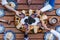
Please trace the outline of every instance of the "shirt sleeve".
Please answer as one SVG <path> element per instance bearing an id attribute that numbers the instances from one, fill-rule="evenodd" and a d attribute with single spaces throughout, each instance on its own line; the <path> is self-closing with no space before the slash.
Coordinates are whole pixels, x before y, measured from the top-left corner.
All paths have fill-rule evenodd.
<path id="1" fill-rule="evenodd" d="M 50 32 L 58 38 L 60 37 L 60 36 L 59 32 L 58 32 L 54 30 L 52 28 Z"/>
<path id="2" fill-rule="evenodd" d="M 8 4 L 7 0 L 2 0 L 1 4 L 4 5 Z"/>
<path id="3" fill-rule="evenodd" d="M 49 4 L 40 9 L 41 12 L 44 12 L 49 10 L 52 9 L 52 6 Z"/>

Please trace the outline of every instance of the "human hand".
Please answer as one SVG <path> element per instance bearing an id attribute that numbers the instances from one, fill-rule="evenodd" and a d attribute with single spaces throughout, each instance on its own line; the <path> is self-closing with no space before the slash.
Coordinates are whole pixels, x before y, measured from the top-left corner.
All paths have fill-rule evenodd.
<path id="1" fill-rule="evenodd" d="M 15 12 L 18 17 L 20 13 L 21 14 L 19 11 L 15 11 Z"/>
<path id="2" fill-rule="evenodd" d="M 44 14 L 40 16 L 40 20 L 47 20 L 48 18 L 48 16 Z"/>
<path id="3" fill-rule="evenodd" d="M 36 10 L 36 13 L 39 17 L 40 15 L 40 10 Z"/>
<path id="4" fill-rule="evenodd" d="M 48 29 L 46 25 L 43 20 L 41 20 L 42 26 L 46 29 Z"/>

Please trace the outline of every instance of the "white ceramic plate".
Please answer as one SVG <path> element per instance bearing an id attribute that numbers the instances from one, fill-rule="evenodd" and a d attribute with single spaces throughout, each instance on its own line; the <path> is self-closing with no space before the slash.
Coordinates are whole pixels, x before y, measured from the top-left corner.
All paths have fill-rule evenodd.
<path id="1" fill-rule="evenodd" d="M 5 14 L 4 9 L 0 9 L 0 17 L 4 16 Z"/>
<path id="2" fill-rule="evenodd" d="M 56 24 L 58 21 L 58 19 L 54 17 L 53 17 L 49 19 L 49 23 L 52 24 Z"/>
<path id="3" fill-rule="evenodd" d="M 56 29 L 55 27 L 56 31 L 58 31 L 60 34 L 60 25 L 58 25 L 57 27 L 56 25 Z"/>
<path id="4" fill-rule="evenodd" d="M 59 17 L 60 15 L 60 9 L 59 7 L 56 11 L 56 13 Z"/>
<path id="5" fill-rule="evenodd" d="M 7 0 L 7 2 L 12 3 L 11 5 L 14 9 L 18 9 L 17 8 L 18 5 L 16 0 Z"/>
<path id="6" fill-rule="evenodd" d="M 3 33 L 5 29 L 3 25 L 0 24 L 0 33 Z"/>
<path id="7" fill-rule="evenodd" d="M 54 35 L 49 32 L 46 32 L 44 36 L 44 40 L 55 40 L 55 39 Z"/>
<path id="8" fill-rule="evenodd" d="M 13 31 L 9 30 L 5 32 L 4 36 L 4 40 L 7 40 L 7 38 L 11 40 L 15 40 L 16 38 L 15 33 Z"/>

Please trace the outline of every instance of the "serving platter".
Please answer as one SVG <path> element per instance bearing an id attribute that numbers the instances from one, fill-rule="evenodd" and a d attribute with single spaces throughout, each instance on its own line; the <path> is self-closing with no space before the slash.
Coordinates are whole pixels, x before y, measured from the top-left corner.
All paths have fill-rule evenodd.
<path id="1" fill-rule="evenodd" d="M 19 17 L 15 15 L 15 25 L 17 29 L 23 32 L 27 31 L 26 30 L 26 27 L 24 27 L 24 24 L 27 24 L 28 25 L 27 29 L 29 29 L 29 33 L 37 33 L 44 32 L 44 31 L 41 26 L 37 26 L 38 23 L 40 23 L 39 25 L 41 25 L 40 19 L 41 18 L 37 17 L 35 13 L 34 12 L 33 13 L 31 9 L 28 14 L 28 17 L 26 12 L 28 11 L 24 12 L 26 11 L 22 11 L 22 12 Z M 45 20 L 43 21 L 46 22 L 47 16 L 45 15 L 43 16 L 42 16 L 41 20 Z M 31 12 L 30 13 L 30 11 L 31 11 Z M 24 14 L 24 15 L 23 16 L 23 14 Z M 45 18 L 44 19 L 44 17 L 45 17 Z"/>

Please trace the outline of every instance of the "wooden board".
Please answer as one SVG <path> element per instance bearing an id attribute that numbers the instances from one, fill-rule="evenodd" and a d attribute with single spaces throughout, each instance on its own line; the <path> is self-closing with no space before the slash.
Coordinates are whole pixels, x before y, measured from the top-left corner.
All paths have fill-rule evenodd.
<path id="1" fill-rule="evenodd" d="M 3 8 L 5 11 L 5 16 L 1 18 L 0 19 L 3 19 L 12 21 L 10 25 L 0 22 L 1 25 L 2 23 L 5 27 L 5 31 L 10 30 L 14 31 L 16 34 L 16 40 L 23 40 L 24 36 L 24 34 L 20 32 L 20 31 L 15 28 L 15 24 L 14 19 L 15 13 L 10 11 L 6 10 L 6 8 L 4 8 L 1 4 L 1 0 L 0 1 L 0 8 Z M 20 11 L 24 9 L 24 10 L 28 10 L 30 8 L 31 9 L 35 9 L 33 10 L 37 9 L 41 9 L 43 6 L 43 4 L 45 0 L 32 0 L 31 6 L 29 8 L 27 4 L 26 5 L 26 0 L 17 0 L 18 4 L 18 6 L 17 10 Z M 45 12 L 46 15 L 48 15 L 48 18 L 54 17 L 54 16 L 58 18 L 59 20 L 59 21 L 56 25 L 52 25 L 54 26 L 48 24 L 47 26 L 50 28 L 56 29 L 54 28 L 58 25 L 60 25 L 60 17 L 56 15 L 56 9 L 59 8 L 60 8 L 60 0 L 56 0 L 55 3 L 55 10 L 54 10 L 50 12 Z M 37 34 L 29 34 L 29 40 L 44 40 L 44 33 L 39 33 Z M 3 39 L 4 34 L 0 34 L 0 40 L 4 40 Z"/>

